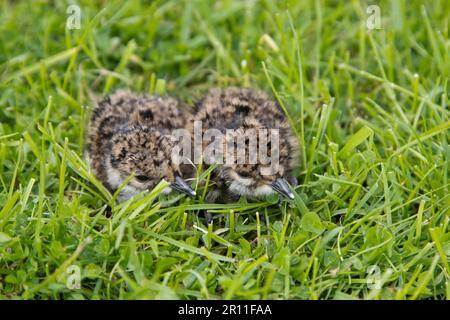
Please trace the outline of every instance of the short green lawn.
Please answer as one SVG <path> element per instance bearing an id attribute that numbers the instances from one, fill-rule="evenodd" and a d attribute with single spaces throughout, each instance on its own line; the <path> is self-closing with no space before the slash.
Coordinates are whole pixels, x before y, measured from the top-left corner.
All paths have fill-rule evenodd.
<path id="1" fill-rule="evenodd" d="M 449 15 L 450 1 L 376 1 L 376 8 L 366 1 L 263 1 L 129 1 L 77 1 L 81 16 L 77 30 L 77 9 L 64 1 L 1 1 L 0 13 L 0 299 L 438 299 L 450 299 L 450 204 Z M 92 176 L 83 158 L 84 137 L 93 99 L 120 87 L 142 92 L 175 95 L 191 104 L 210 87 L 255 86 L 271 93 L 285 107 L 294 124 L 302 152 L 295 200 L 278 204 L 276 198 L 225 204 L 203 204 L 205 172 L 199 174 L 196 200 L 177 195 L 160 196 L 163 185 L 120 205 Z M 206 208 L 215 213 L 213 225 L 208 227 L 200 211 Z"/>

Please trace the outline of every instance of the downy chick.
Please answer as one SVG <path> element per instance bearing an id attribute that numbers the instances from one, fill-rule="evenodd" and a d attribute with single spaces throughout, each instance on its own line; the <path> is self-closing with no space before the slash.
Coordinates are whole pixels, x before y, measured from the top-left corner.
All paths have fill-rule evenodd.
<path id="1" fill-rule="evenodd" d="M 245 137 L 245 156 L 248 161 L 250 148 L 249 141 L 253 137 L 257 141 L 258 149 L 264 145 L 271 155 L 278 153 L 278 165 L 272 170 L 267 170 L 267 166 L 261 162 L 262 158 L 258 157 L 258 161 L 239 163 L 222 163 L 212 172 L 211 179 L 214 183 L 206 198 L 207 202 L 236 200 L 239 196 L 244 195 L 250 198 L 255 198 L 277 193 L 293 200 L 294 195 L 291 191 L 287 181 L 296 185 L 296 180 L 292 173 L 293 169 L 299 165 L 299 146 L 291 127 L 278 103 L 272 100 L 263 92 L 249 89 L 231 88 L 228 89 L 212 89 L 196 106 L 195 121 L 201 121 L 202 129 L 202 136 L 205 131 L 212 128 L 217 129 L 225 136 L 227 129 L 234 129 L 234 138 Z M 273 144 L 269 135 L 267 140 L 259 139 L 258 132 L 268 132 L 272 129 L 278 130 L 278 143 Z M 209 142 L 203 140 L 203 152 Z M 246 136 L 244 132 L 254 132 Z M 223 141 L 225 151 L 227 143 Z"/>
<path id="2" fill-rule="evenodd" d="M 188 127 L 192 117 L 186 108 L 173 98 L 133 94 L 127 91 L 120 90 L 106 97 L 97 105 L 92 114 L 88 130 L 88 142 L 87 146 L 91 169 L 98 179 L 112 192 L 116 191 L 130 175 L 134 174 L 134 178 L 119 192 L 118 200 L 123 201 L 144 190 L 152 190 L 163 178 L 171 185 L 163 192 L 168 193 L 173 189 L 191 196 L 196 194 L 183 179 L 183 173 L 179 164 L 179 159 L 172 159 L 172 153 L 174 142 L 169 135 L 175 129 Z"/>

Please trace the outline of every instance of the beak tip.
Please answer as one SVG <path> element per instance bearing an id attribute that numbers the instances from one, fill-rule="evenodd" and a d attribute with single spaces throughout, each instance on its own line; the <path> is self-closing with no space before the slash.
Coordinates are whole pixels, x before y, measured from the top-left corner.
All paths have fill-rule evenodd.
<path id="1" fill-rule="evenodd" d="M 283 196 L 289 199 L 294 200 L 295 197 L 288 184 L 286 180 L 282 178 L 278 178 L 272 185 L 272 188 L 277 192 Z"/>

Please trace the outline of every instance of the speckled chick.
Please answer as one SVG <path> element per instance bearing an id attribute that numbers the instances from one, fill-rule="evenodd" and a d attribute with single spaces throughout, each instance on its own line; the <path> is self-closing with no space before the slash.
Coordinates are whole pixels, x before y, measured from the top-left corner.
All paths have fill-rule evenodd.
<path id="1" fill-rule="evenodd" d="M 87 148 L 91 169 L 98 179 L 112 192 L 117 190 L 132 173 L 134 177 L 119 193 L 118 201 L 123 201 L 144 190 L 152 190 L 163 178 L 171 185 L 165 190 L 166 194 L 173 189 L 194 197 L 195 193 L 182 178 L 183 173 L 179 164 L 181 160 L 172 158 L 174 143 L 170 136 L 172 130 L 180 128 L 189 128 L 192 121 L 192 117 L 188 109 L 177 100 L 170 97 L 149 96 L 142 94 L 138 95 L 124 90 L 120 90 L 104 98 L 94 109 L 89 123 L 87 141 Z"/>
<path id="2" fill-rule="evenodd" d="M 257 90 L 237 88 L 229 88 L 227 89 L 213 89 L 196 104 L 196 112 L 194 117 L 196 121 L 201 121 L 203 134 L 207 129 L 214 128 L 224 133 L 229 129 L 235 129 L 234 134 L 238 136 L 251 129 L 258 133 L 262 129 L 278 129 L 279 137 L 279 143 L 271 149 L 271 139 L 263 140 L 258 140 L 258 147 L 265 143 L 267 150 L 277 150 L 279 157 L 279 164 L 277 168 L 268 173 L 263 164 L 259 160 L 254 164 L 225 163 L 218 166 L 212 173 L 213 186 L 207 195 L 207 202 L 223 201 L 227 202 L 234 200 L 243 194 L 251 198 L 256 198 L 277 192 L 281 195 L 292 199 L 294 196 L 287 182 L 288 181 L 292 184 L 296 184 L 296 180 L 292 173 L 295 167 L 299 165 L 299 146 L 292 129 L 279 104 L 271 99 L 266 93 Z M 246 148 L 245 153 L 248 158 L 249 152 L 248 141 L 249 137 L 245 137 Z M 210 142 L 203 139 L 203 149 Z"/>

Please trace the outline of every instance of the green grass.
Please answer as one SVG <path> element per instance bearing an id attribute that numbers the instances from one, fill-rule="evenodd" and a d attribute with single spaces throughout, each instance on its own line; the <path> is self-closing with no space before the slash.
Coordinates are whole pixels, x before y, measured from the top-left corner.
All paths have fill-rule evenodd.
<path id="1" fill-rule="evenodd" d="M 82 12 L 80 30 L 65 30 L 67 4 L 62 1 L 0 1 L 0 299 L 153 299 L 157 298 L 216 299 L 450 299 L 449 171 L 450 166 L 449 53 L 449 1 L 377 1 L 381 10 L 381 30 L 366 31 L 366 2 L 352 1 L 338 5 L 336 1 L 156 1 L 149 5 L 141 1 L 77 1 Z M 280 204 L 270 198 L 254 203 L 203 204 L 201 199 L 159 195 L 164 185 L 119 205 L 92 175 L 83 159 L 84 134 L 93 99 L 122 86 L 142 92 L 175 94 L 190 104 L 210 87 L 255 86 L 266 90 L 279 100 L 295 127 L 302 151 L 295 201 Z M 199 210 L 207 208 L 215 212 L 214 224 L 208 228 Z M 77 266 L 81 273 L 81 289 L 67 287 Z M 196 183 L 208 180 L 205 171 Z M 105 214 L 110 205 L 112 218 Z"/>

